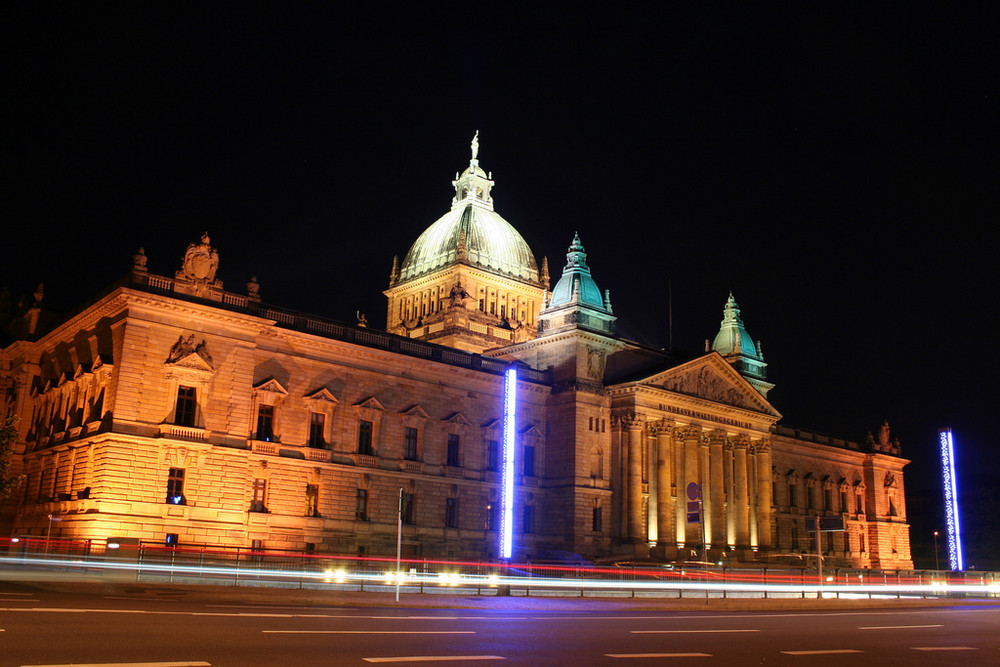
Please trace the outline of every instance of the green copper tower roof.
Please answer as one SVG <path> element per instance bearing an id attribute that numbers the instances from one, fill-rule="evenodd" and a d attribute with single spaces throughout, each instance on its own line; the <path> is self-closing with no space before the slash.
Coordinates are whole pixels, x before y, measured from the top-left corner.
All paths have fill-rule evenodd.
<path id="1" fill-rule="evenodd" d="M 456 192 L 450 210 L 422 233 L 407 253 L 399 269 L 397 283 L 418 277 L 457 262 L 477 266 L 492 272 L 535 284 L 539 282 L 538 267 L 533 253 L 523 238 L 512 225 L 495 212 L 491 192 L 495 182 L 478 164 L 478 131 L 472 143 L 472 156 L 468 168 L 452 182 Z"/>
<path id="2" fill-rule="evenodd" d="M 710 348 L 730 360 L 741 374 L 761 380 L 766 379 L 766 366 L 760 346 L 754 343 L 748 333 L 740 316 L 740 310 L 736 303 L 731 292 L 724 307 L 724 314 L 720 329 Z"/>
<path id="3" fill-rule="evenodd" d="M 606 304 L 601 292 L 591 275 L 590 269 L 586 262 L 587 255 L 576 232 L 567 253 L 567 263 L 559 280 L 553 288 L 548 308 L 554 308 L 574 302 L 574 292 L 576 292 L 576 303 L 592 307 L 602 311 L 606 310 Z"/>

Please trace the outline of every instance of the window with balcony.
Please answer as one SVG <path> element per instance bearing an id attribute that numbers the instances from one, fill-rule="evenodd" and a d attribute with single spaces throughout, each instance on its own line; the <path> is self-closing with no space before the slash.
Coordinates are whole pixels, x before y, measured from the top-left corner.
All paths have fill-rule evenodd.
<path id="1" fill-rule="evenodd" d="M 404 431 L 403 454 L 403 459 L 411 461 L 418 461 L 417 446 L 417 438 L 418 434 L 416 428 L 406 427 Z"/>
<path id="2" fill-rule="evenodd" d="M 499 441 L 495 440 L 487 440 L 486 463 L 487 470 L 496 472 L 500 471 L 500 446 Z"/>
<path id="3" fill-rule="evenodd" d="M 358 439 L 358 454 L 370 456 L 374 456 L 373 441 L 373 422 L 365 420 L 361 420 L 359 424 Z"/>
<path id="4" fill-rule="evenodd" d="M 446 462 L 448 466 L 456 467 L 460 466 L 460 446 L 460 439 L 458 435 L 449 433 L 447 443 Z"/>
<path id="5" fill-rule="evenodd" d="M 258 405 L 257 425 L 255 439 L 263 441 L 272 441 L 274 437 L 274 406 L 268 405 Z"/>
<path id="6" fill-rule="evenodd" d="M 178 387 L 176 402 L 174 423 L 179 426 L 194 427 L 196 422 L 196 410 L 197 406 L 196 395 L 196 387 L 182 386 Z"/>
<path id="7" fill-rule="evenodd" d="M 523 449 L 523 474 L 526 476 L 533 476 L 536 474 L 535 469 L 535 447 L 531 445 L 526 445 Z"/>
<path id="8" fill-rule="evenodd" d="M 325 429 L 326 414 L 322 413 L 312 412 L 310 415 L 309 436 L 308 443 L 309 447 L 318 448 L 322 448 L 326 446 Z"/>

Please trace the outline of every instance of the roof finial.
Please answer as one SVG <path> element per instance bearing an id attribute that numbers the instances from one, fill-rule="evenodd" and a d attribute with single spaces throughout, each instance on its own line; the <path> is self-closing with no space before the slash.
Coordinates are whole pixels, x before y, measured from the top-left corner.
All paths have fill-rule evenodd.
<path id="1" fill-rule="evenodd" d="M 479 147 L 478 134 L 478 129 L 476 132 L 472 140 L 471 145 L 471 151 L 472 159 L 476 160 L 478 156 Z"/>

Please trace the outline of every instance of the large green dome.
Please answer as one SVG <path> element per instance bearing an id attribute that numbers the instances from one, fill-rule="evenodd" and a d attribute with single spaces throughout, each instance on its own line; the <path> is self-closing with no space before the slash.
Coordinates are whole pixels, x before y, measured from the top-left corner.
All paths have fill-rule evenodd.
<path id="1" fill-rule="evenodd" d="M 480 168 L 476 157 L 478 144 L 474 144 L 473 155 L 469 168 L 453 182 L 455 193 L 451 209 L 423 232 L 409 250 L 400 266 L 396 279 L 397 283 L 419 277 L 446 266 L 460 261 L 502 275 L 537 284 L 539 280 L 537 264 L 531 249 L 514 227 L 494 211 L 491 190 L 494 184 L 489 175 Z"/>

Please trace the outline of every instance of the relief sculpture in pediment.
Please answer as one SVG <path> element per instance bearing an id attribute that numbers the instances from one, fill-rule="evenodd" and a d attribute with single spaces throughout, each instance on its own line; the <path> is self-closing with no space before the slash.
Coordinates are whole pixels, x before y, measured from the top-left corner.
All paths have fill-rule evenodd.
<path id="1" fill-rule="evenodd" d="M 708 367 L 702 367 L 669 379 L 663 384 L 664 389 L 740 407 L 753 409 L 755 407 L 739 389 L 714 372 Z"/>

